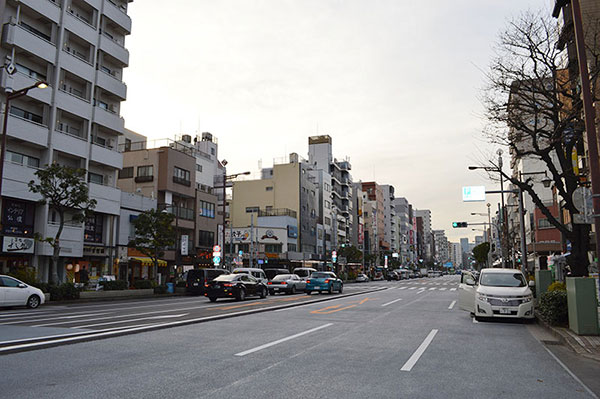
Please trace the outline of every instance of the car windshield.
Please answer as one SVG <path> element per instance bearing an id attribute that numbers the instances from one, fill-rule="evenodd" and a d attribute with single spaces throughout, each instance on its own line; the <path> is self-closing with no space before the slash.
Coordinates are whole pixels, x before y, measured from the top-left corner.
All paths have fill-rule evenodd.
<path id="1" fill-rule="evenodd" d="M 292 276 L 288 274 L 284 274 L 282 275 L 278 275 L 276 276 L 271 280 L 276 281 L 280 281 L 289 280 L 291 277 Z"/>
<path id="2" fill-rule="evenodd" d="M 213 281 L 232 281 L 238 278 L 239 276 L 240 275 L 232 274 L 224 274 L 215 278 Z"/>
<path id="3" fill-rule="evenodd" d="M 311 274 L 311 278 L 330 278 L 334 277 L 330 274 L 321 272 L 315 272 Z"/>
<path id="4" fill-rule="evenodd" d="M 480 277 L 480 285 L 486 286 L 499 287 L 522 287 L 526 286 L 525 279 L 521 273 L 482 273 Z"/>

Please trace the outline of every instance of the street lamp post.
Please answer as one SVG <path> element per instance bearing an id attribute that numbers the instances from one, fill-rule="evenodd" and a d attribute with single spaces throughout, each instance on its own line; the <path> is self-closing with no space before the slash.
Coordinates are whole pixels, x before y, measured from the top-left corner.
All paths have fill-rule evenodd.
<path id="1" fill-rule="evenodd" d="M 233 243 L 233 238 L 231 235 L 230 238 L 229 251 L 226 251 L 225 233 L 226 225 L 226 184 L 227 180 L 231 180 L 236 178 L 241 175 L 249 175 L 250 171 L 228 175 L 227 176 L 225 167 L 228 163 L 225 159 L 220 162 L 223 166 L 223 176 L 222 187 L 223 191 L 222 212 L 222 239 L 223 249 L 223 264 L 225 267 L 226 259 L 226 254 L 229 253 L 231 259 L 233 259 L 232 245 Z"/>
<path id="2" fill-rule="evenodd" d="M 7 94 L 5 104 L 3 124 L 0 155 L 0 224 L 2 223 L 2 219 L 3 213 L 2 194 L 3 172 L 6 149 L 7 137 L 7 130 L 8 116 L 10 108 L 10 101 L 20 97 L 24 96 L 32 89 L 37 88 L 44 89 L 48 87 L 48 84 L 44 81 L 38 81 L 33 85 Z"/>

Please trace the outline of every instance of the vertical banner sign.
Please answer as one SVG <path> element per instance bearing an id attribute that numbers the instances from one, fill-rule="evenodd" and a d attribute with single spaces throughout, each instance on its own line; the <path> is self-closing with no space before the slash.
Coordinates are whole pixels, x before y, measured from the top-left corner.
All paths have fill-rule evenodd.
<path id="1" fill-rule="evenodd" d="M 388 255 L 385 255 L 384 260 L 384 267 L 387 268 L 388 266 Z"/>
<path id="2" fill-rule="evenodd" d="M 221 248 L 219 245 L 215 245 L 213 248 L 213 262 L 215 266 L 218 266 L 221 262 Z"/>
<path id="3" fill-rule="evenodd" d="M 189 236 L 187 235 L 182 235 L 181 238 L 181 255 L 184 256 L 188 256 L 188 244 Z"/>
<path id="4" fill-rule="evenodd" d="M 337 251 L 332 251 L 332 262 L 334 262 L 334 264 L 337 260 Z"/>

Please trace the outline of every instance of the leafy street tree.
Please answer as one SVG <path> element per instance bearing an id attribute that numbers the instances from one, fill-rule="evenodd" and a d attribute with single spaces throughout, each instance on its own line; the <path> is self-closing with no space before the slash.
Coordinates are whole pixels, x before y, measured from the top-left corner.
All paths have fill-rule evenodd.
<path id="1" fill-rule="evenodd" d="M 37 240 L 49 243 L 53 248 L 52 262 L 50 268 L 50 282 L 58 283 L 58 266 L 61 250 L 60 239 L 66 221 L 80 223 L 95 209 L 96 200 L 88 198 L 88 186 L 85 180 L 86 171 L 82 169 L 76 169 L 54 163 L 45 168 L 34 172 L 39 181 L 31 180 L 28 185 L 30 191 L 41 195 L 40 204 L 48 205 L 50 210 L 55 212 L 58 217 L 58 229 L 54 237 L 45 237 L 36 236 Z"/>
<path id="2" fill-rule="evenodd" d="M 176 230 L 172 224 L 175 218 L 173 214 L 156 210 L 157 209 L 151 209 L 141 213 L 133 222 L 135 229 L 135 236 L 134 240 L 130 241 L 129 246 L 134 248 L 148 257 L 153 261 L 153 274 L 155 279 L 157 278 L 158 268 L 158 260 L 164 256 L 164 252 L 166 248 L 175 245 L 176 239 Z"/>
<path id="3" fill-rule="evenodd" d="M 490 246 L 489 242 L 484 242 L 474 247 L 472 251 L 475 259 L 479 265 L 482 265 L 486 263 Z"/>
<path id="4" fill-rule="evenodd" d="M 358 263 L 362 262 L 362 253 L 359 249 L 354 246 L 350 245 L 348 245 L 344 247 L 339 249 L 338 253 L 338 257 L 345 257 L 348 263 Z"/>
<path id="5" fill-rule="evenodd" d="M 565 69 L 566 50 L 561 50 L 564 46 L 563 39 L 569 40 L 569 35 L 561 36 L 561 31 L 556 21 L 544 13 L 538 14 L 527 13 L 510 22 L 507 29 L 501 34 L 496 49 L 496 57 L 492 62 L 487 77 L 488 84 L 482 95 L 488 127 L 485 134 L 491 143 L 508 147 L 512 156 L 517 159 L 535 160 L 545 169 L 553 183 L 555 192 L 569 217 L 563 219 L 552 212 L 533 187 L 534 176 L 502 173 L 504 178 L 527 193 L 546 218 L 573 245 L 568 261 L 574 276 L 587 276 L 590 224 L 570 223 L 581 210 L 576 207 L 574 200 L 575 190 L 580 187 L 582 178 L 576 162 L 572 161 L 574 153 L 583 155 L 583 108 L 576 69 Z M 589 64 L 592 82 L 597 83 L 600 64 L 599 46 L 589 48 Z M 492 175 L 498 172 L 499 165 L 492 160 L 485 165 Z M 587 43 L 599 43 L 593 38 L 587 38 Z M 592 93 L 599 93 L 594 86 Z"/>

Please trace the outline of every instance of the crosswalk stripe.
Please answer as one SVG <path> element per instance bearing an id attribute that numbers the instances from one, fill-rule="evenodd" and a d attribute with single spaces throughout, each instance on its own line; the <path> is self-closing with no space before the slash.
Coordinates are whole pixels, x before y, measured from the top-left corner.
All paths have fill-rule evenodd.
<path id="1" fill-rule="evenodd" d="M 431 290 L 429 291 L 437 289 L 434 287 L 432 287 L 428 289 Z"/>
<path id="2" fill-rule="evenodd" d="M 456 288 L 452 288 L 448 291 L 456 291 Z"/>
<path id="3" fill-rule="evenodd" d="M 408 289 L 413 290 L 417 288 L 418 287 L 411 287 Z"/>
<path id="4" fill-rule="evenodd" d="M 444 291 L 447 289 L 445 288 L 439 288 L 440 291 Z"/>
<path id="5" fill-rule="evenodd" d="M 408 288 L 406 287 L 400 287 L 398 288 L 402 290 Z"/>

